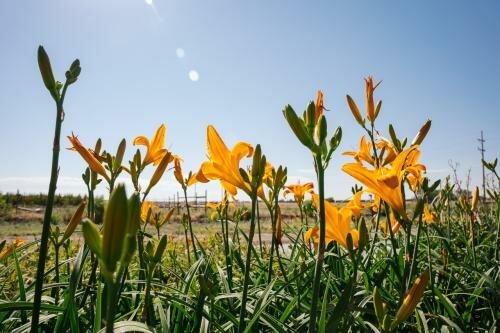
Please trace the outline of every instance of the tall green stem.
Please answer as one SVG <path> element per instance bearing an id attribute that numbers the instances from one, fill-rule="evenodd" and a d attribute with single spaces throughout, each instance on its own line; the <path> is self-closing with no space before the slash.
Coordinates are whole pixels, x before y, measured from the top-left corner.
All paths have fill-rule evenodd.
<path id="1" fill-rule="evenodd" d="M 194 232 L 193 234 L 192 223 L 191 218 L 189 205 L 187 197 L 187 191 L 186 187 L 183 187 L 184 196 L 186 208 L 188 219 L 188 223 L 190 234 L 191 239 L 193 248 L 194 256 L 195 254 L 195 259 L 198 260 L 198 256 L 196 247 L 195 243 Z"/>
<path id="2" fill-rule="evenodd" d="M 419 217 L 419 219 L 417 229 L 417 233 L 414 247 L 412 256 L 412 260 L 410 268 L 409 275 L 407 281 L 407 290 L 410 286 L 410 284 L 412 280 L 412 277 L 415 272 L 416 266 L 418 263 L 417 264 L 418 249 L 421 231 L 422 219 L 422 212 Z"/>
<path id="3" fill-rule="evenodd" d="M 54 249 L 55 253 L 55 260 L 54 258 L 55 266 L 54 268 L 55 272 L 55 284 L 59 284 L 60 281 L 59 258 L 60 245 L 56 244 Z M 59 288 L 57 285 L 54 289 L 54 303 L 57 305 L 59 302 Z"/>
<path id="4" fill-rule="evenodd" d="M 116 287 L 115 283 L 109 283 L 108 285 L 109 287 L 107 291 L 107 302 L 106 321 L 106 333 L 113 333 L 114 323 L 114 319 L 116 311 L 115 296 L 115 291 Z"/>
<path id="5" fill-rule="evenodd" d="M 238 332 L 241 333 L 245 330 L 245 326 L 246 306 L 248 290 L 248 286 L 250 277 L 251 263 L 251 256 L 253 243 L 253 239 L 255 230 L 255 218 L 257 197 L 256 193 L 253 193 L 252 198 L 251 217 L 250 228 L 247 251 L 245 269 L 243 288 L 242 298 L 240 312 L 240 319 L 238 328 Z"/>
<path id="6" fill-rule="evenodd" d="M 313 284 L 313 295 L 310 312 L 309 327 L 309 332 L 311 333 L 316 332 L 316 323 L 317 311 L 320 287 L 321 275 L 324 258 L 325 246 L 326 222 L 324 199 L 324 171 L 321 156 L 319 155 L 315 157 L 316 171 L 317 169 L 318 186 L 320 202 L 319 206 L 320 220 L 319 218 L 320 232 L 317 261 L 316 261 Z"/>
<path id="7" fill-rule="evenodd" d="M 263 253 L 262 242 L 261 229 L 260 214 L 259 210 L 259 206 L 258 202 L 256 207 L 257 221 L 258 232 L 259 242 L 259 247 L 261 255 L 262 257 Z"/>
<path id="8" fill-rule="evenodd" d="M 268 274 L 267 283 L 271 283 L 271 277 L 272 279 L 273 269 L 274 249 L 275 249 L 274 242 L 275 244 L 276 225 L 274 216 L 276 215 L 273 211 L 272 207 L 268 206 L 269 211 L 271 220 L 272 231 L 271 240 L 271 244 L 269 260 L 268 267 Z"/>
<path id="9" fill-rule="evenodd" d="M 67 88 L 67 84 L 65 84 L 61 97 L 56 103 L 57 107 L 56 118 L 56 123 L 54 135 L 51 173 L 47 201 L 47 205 L 45 210 L 40 247 L 35 284 L 35 290 L 32 316 L 31 323 L 31 332 L 34 333 L 37 331 L 39 322 L 41 302 L 45 265 L 47 254 L 50 229 L 50 225 L 58 176 L 59 164 L 60 142 L 61 125 L 62 125 L 64 111 L 63 108 L 63 102 L 65 93 Z"/>
<path id="10" fill-rule="evenodd" d="M 229 241 L 228 218 L 228 204 L 226 204 L 224 208 L 224 214 L 223 221 L 221 221 L 222 225 L 223 234 L 224 240 L 224 246 L 226 261 L 226 268 L 228 279 L 229 290 L 232 291 L 232 276 L 233 278 L 232 269 L 232 254 L 229 247 Z"/>

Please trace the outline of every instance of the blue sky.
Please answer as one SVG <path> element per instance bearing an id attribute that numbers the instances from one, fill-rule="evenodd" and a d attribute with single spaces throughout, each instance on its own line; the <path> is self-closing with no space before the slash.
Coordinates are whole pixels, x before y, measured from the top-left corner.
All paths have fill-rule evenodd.
<path id="1" fill-rule="evenodd" d="M 479 183 L 481 170 L 476 138 L 484 129 L 488 160 L 499 155 L 500 85 L 500 4 L 496 1 L 317 1 L 190 1 L 139 0 L 31 1 L 0 1 L 0 113 L 0 150 L 3 156 L 0 166 L 0 191 L 45 192 L 48 186 L 54 118 L 54 106 L 40 79 L 36 61 L 36 46 L 43 44 L 51 58 L 56 76 L 61 79 L 74 57 L 81 59 L 82 73 L 79 80 L 68 92 L 62 134 L 69 135 L 73 130 L 85 144 L 92 145 L 99 136 L 108 150 L 114 150 L 121 138 L 127 138 L 129 157 L 133 152 L 131 141 L 138 134 L 151 135 L 161 123 L 167 124 L 167 146 L 184 157 L 186 169 L 197 169 L 205 156 L 205 131 L 207 124 L 214 124 L 229 146 L 238 140 L 259 143 L 272 163 L 288 165 L 290 179 L 314 180 L 310 155 L 294 137 L 283 118 L 281 110 L 288 102 L 299 112 L 319 89 L 324 91 L 330 129 L 343 126 L 344 139 L 327 173 L 327 194 L 340 199 L 348 196 L 353 180 L 339 169 L 348 160 L 339 152 L 356 148 L 361 133 L 346 105 L 345 94 L 349 92 L 362 106 L 363 78 L 370 74 L 383 81 L 375 96 L 385 102 L 377 123 L 384 135 L 389 121 L 394 124 L 398 134 L 412 138 L 427 118 L 434 120 L 431 131 L 422 147 L 422 161 L 428 166 L 430 178 L 442 178 L 451 171 L 448 165 L 450 159 L 460 163 L 460 177 L 471 167 L 474 184 Z M 85 192 L 79 177 L 85 164 L 74 152 L 62 150 L 59 193 Z M 170 175 L 151 196 L 160 199 L 180 190 Z M 213 196 L 219 193 L 217 184 L 206 187 Z M 198 72 L 198 81 L 191 80 L 190 71 Z M 70 145 L 64 137 L 63 147 Z"/>

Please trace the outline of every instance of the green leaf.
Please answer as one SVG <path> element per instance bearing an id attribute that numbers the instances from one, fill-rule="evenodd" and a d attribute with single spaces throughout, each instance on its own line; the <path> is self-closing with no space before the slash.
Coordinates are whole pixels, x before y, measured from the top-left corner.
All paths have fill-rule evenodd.
<path id="1" fill-rule="evenodd" d="M 99 280 L 97 283 L 97 295 L 96 299 L 95 310 L 93 328 L 93 332 L 96 333 L 101 329 L 102 301 L 102 284 Z"/>
<path id="2" fill-rule="evenodd" d="M 328 321 L 326 332 L 336 332 L 341 321 L 344 315 L 347 311 L 349 306 L 351 296 L 355 279 L 354 276 L 349 279 L 349 281 L 345 287 L 343 292 Z"/>
<path id="3" fill-rule="evenodd" d="M 113 332 L 116 333 L 137 332 L 146 333 L 154 333 L 154 331 L 150 329 L 147 325 L 140 322 L 134 321 L 121 321 L 119 322 L 115 322 L 113 326 Z M 98 332 L 100 333 L 105 333 L 107 328 L 103 328 L 103 329 Z"/>

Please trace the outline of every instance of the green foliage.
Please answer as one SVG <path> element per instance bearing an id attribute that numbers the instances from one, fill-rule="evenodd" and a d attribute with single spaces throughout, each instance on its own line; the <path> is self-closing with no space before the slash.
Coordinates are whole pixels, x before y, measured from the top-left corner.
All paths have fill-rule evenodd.
<path id="1" fill-rule="evenodd" d="M 246 256 L 246 246 L 238 246 L 236 235 L 239 234 L 243 244 L 248 235 L 240 228 L 230 228 L 229 239 L 233 240 L 229 254 L 234 259 L 232 289 L 228 288 L 228 277 L 224 261 L 225 251 L 219 234 L 210 235 L 206 241 L 198 243 L 200 259 L 189 266 L 183 241 L 162 237 L 160 241 L 145 239 L 148 256 L 148 275 L 141 278 L 138 257 L 133 257 L 122 285 L 122 292 L 116 306 L 115 327 L 132 328 L 142 331 L 182 332 L 204 327 L 209 331 L 234 331 L 238 323 L 239 295 L 241 291 L 244 265 L 236 263 Z M 476 227 L 477 269 L 473 264 L 470 239 L 463 226 L 468 215 L 452 202 L 450 211 L 444 206 L 439 213 L 440 221 L 423 227 L 416 267 L 418 274 L 431 266 L 431 278 L 422 300 L 415 311 L 398 327 L 396 331 L 442 331 L 487 331 L 495 327 L 500 312 L 498 305 L 500 291 L 498 284 L 500 272 L 496 258 L 497 205 L 490 203 L 482 206 Z M 352 258 L 347 251 L 333 243 L 327 248 L 321 284 L 321 298 L 319 323 L 325 332 L 388 330 L 396 315 L 401 299 L 399 282 L 392 262 L 386 259 L 390 251 L 383 236 L 373 243 L 373 222 L 365 215 L 369 232 L 369 243 L 364 251 L 355 250 Z M 312 293 L 311 287 L 315 261 L 314 253 L 298 236 L 299 230 L 289 225 L 285 232 L 283 243 L 286 250 L 280 258 L 284 271 L 277 269 L 270 284 L 266 282 L 269 245 L 252 258 L 246 316 L 247 331 L 279 332 L 306 330 Z M 71 239 L 68 253 L 61 251 L 60 266 L 59 302 L 55 305 L 46 297 L 42 305 L 41 327 L 53 332 L 58 319 L 57 314 L 76 306 L 74 318 L 68 311 L 68 320 L 62 320 L 57 329 L 61 332 L 79 327 L 82 332 L 104 327 L 95 321 L 95 315 L 105 316 L 104 294 L 92 292 L 84 299 L 85 290 L 105 292 L 99 279 L 89 280 L 93 262 L 91 256 L 78 254 L 78 242 Z M 18 265 L 12 253 L 0 266 L 1 303 L 0 308 L 0 331 L 9 331 L 23 325 L 23 314 L 29 317 L 32 304 L 26 296 L 33 292 L 37 244 L 32 242 L 17 249 Z M 55 289 L 53 251 L 50 249 L 45 292 Z M 143 307 L 144 287 L 149 283 L 150 306 Z M 68 292 L 74 287 L 74 303 L 68 303 Z M 372 245 L 374 249 L 373 257 L 369 260 L 367 255 Z M 405 237 L 404 233 L 397 235 L 398 241 L 402 243 Z M 147 323 L 143 320 L 144 310 L 148 312 Z M 76 269 L 78 276 L 71 277 Z M 356 268 L 354 258 L 359 262 Z"/>

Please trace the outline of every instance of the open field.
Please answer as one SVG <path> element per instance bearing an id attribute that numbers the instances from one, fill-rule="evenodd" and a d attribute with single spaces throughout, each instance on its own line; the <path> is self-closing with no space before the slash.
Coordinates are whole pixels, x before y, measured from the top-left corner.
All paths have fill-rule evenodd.
<path id="1" fill-rule="evenodd" d="M 75 90 L 82 70 L 79 59 L 72 62 L 60 83 L 56 80 L 48 54 L 41 45 L 37 51 L 39 69 L 47 94 L 55 103 L 55 120 L 49 188 L 46 195 L 0 194 L 0 332 L 84 332 L 101 333 L 124 332 L 227 332 L 231 333 L 272 332 L 380 332 L 498 332 L 500 313 L 500 191 L 496 160 L 480 160 L 491 181 L 483 183 L 483 191 L 456 176 L 433 179 L 421 158 L 433 121 L 425 120 L 412 140 L 397 134 L 393 124 L 381 122 L 382 102 L 375 99 L 375 89 L 381 84 L 370 76 L 364 79 L 364 112 L 360 112 L 359 102 L 347 94 L 345 108 L 350 111 L 360 137 L 356 150 L 340 151 L 344 133 L 341 126 L 333 130 L 328 124 L 323 91 L 319 90 L 303 111 L 297 112 L 287 103 L 281 111 L 289 134 L 287 145 L 299 147 L 307 153 L 315 182 L 294 182 L 286 166 L 272 164 L 273 159 L 260 145 L 237 140 L 228 145 L 213 124 L 206 127 L 204 159 L 191 171 L 184 162 L 194 156 L 166 148 L 166 125 L 161 123 L 153 133 L 124 138 L 115 146 L 105 143 L 94 130 L 94 144 L 86 146 L 73 131 L 65 138 L 61 133 L 64 119 L 72 115 L 65 107 L 66 92 Z M 62 141 L 71 148 L 63 151 L 78 159 L 81 169 L 81 186 L 86 196 L 57 195 Z M 325 175 L 337 163 L 330 163 L 342 153 L 348 161 L 339 167 L 352 182 L 346 190 L 351 197 L 344 202 L 332 202 L 324 195 L 331 184 Z M 162 208 L 150 199 L 150 191 L 166 184 L 168 174 L 183 190 L 178 208 Z M 209 183 L 218 185 L 222 197 L 200 209 L 188 204 L 191 186 Z M 118 126 L 113 124 L 101 127 L 112 133 Z M 199 79 L 197 72 L 189 72 L 195 82 Z M 96 196 L 104 190 L 104 197 Z"/>

